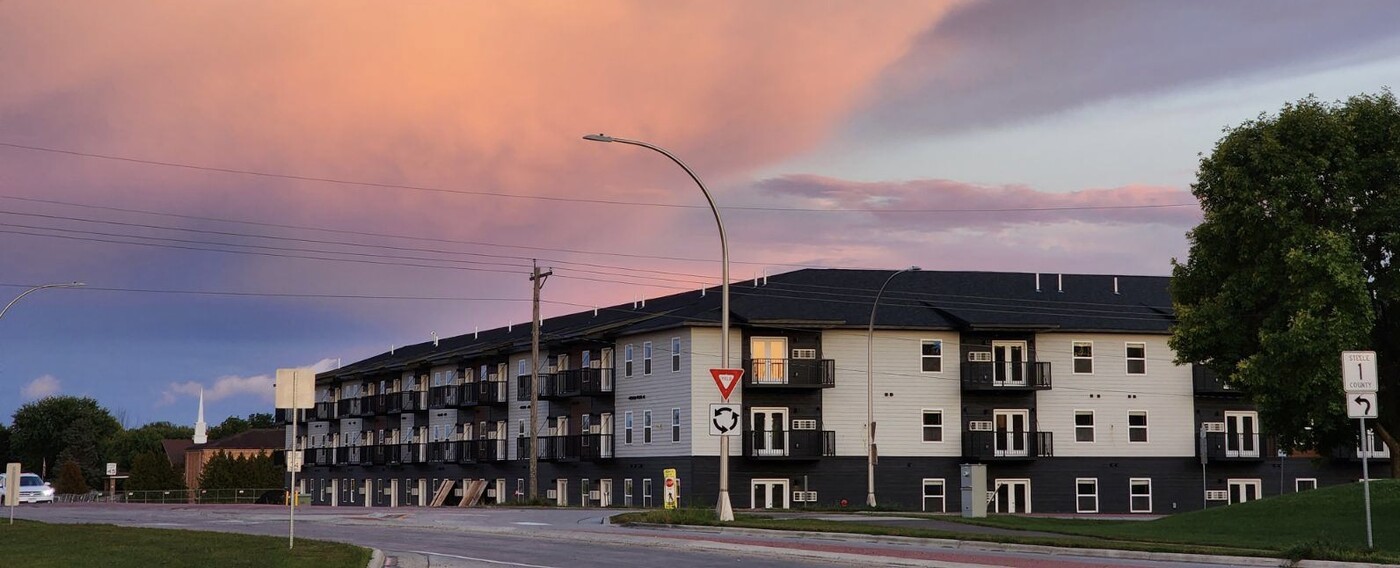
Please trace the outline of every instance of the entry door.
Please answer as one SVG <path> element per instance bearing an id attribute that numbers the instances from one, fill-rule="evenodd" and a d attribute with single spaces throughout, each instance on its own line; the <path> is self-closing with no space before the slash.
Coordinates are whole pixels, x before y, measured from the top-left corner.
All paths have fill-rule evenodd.
<path id="1" fill-rule="evenodd" d="M 395 507 L 399 506 L 399 479 L 390 479 L 389 496 L 390 496 L 389 505 L 391 507 Z"/>
<path id="2" fill-rule="evenodd" d="M 994 510 L 998 513 L 1031 513 L 1031 482 L 1027 479 L 996 479 L 995 484 L 996 488 L 994 500 Z"/>
<path id="3" fill-rule="evenodd" d="M 1261 480 L 1257 479 L 1228 479 L 1229 503 L 1241 503 L 1257 500 L 1261 498 Z"/>
<path id="4" fill-rule="evenodd" d="M 1029 410 L 994 410 L 995 444 L 994 455 L 998 457 L 1020 457 L 1027 456 L 1029 452 L 1028 442 L 1029 434 Z"/>
<path id="5" fill-rule="evenodd" d="M 992 341 L 993 355 L 993 384 L 997 386 L 1026 386 L 1027 341 Z"/>
<path id="6" fill-rule="evenodd" d="M 375 499 L 375 496 L 373 490 L 372 479 L 365 479 L 363 488 L 364 504 L 365 507 L 370 507 Z"/>
<path id="7" fill-rule="evenodd" d="M 754 479 L 751 483 L 751 505 L 753 509 L 789 509 L 789 479 Z"/>
<path id="8" fill-rule="evenodd" d="M 1253 412 L 1224 412 L 1226 427 L 1226 456 L 1233 458 L 1239 457 L 1256 458 L 1260 455 L 1258 440 L 1257 413 Z"/>
<path id="9" fill-rule="evenodd" d="M 751 427 L 753 446 L 753 456 L 786 456 L 788 451 L 787 436 L 788 412 L 786 408 L 751 408 Z"/>
<path id="10" fill-rule="evenodd" d="M 600 367 L 605 370 L 601 374 L 600 384 L 604 392 L 610 392 L 613 390 L 614 368 L 614 352 L 612 348 L 602 348 L 600 356 Z"/>
<path id="11" fill-rule="evenodd" d="M 562 507 L 568 506 L 568 479 L 561 478 L 556 480 L 556 505 Z"/>
<path id="12" fill-rule="evenodd" d="M 609 507 L 612 505 L 613 479 L 602 479 L 599 488 L 600 493 L 599 506 L 604 507 Z"/>
<path id="13" fill-rule="evenodd" d="M 787 350 L 787 338 L 781 337 L 752 337 L 750 353 L 752 361 L 751 375 L 754 383 L 773 383 L 782 384 L 787 382 L 786 366 Z"/>
<path id="14" fill-rule="evenodd" d="M 330 481 L 330 490 L 329 492 L 332 497 L 330 502 L 331 506 L 338 506 L 340 499 L 338 479 L 332 478 Z"/>

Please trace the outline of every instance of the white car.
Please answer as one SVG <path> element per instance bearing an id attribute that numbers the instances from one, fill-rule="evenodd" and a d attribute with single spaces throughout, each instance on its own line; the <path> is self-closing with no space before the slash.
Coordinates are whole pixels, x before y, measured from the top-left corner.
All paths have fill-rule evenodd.
<path id="1" fill-rule="evenodd" d="M 19 503 L 28 503 L 53 502 L 55 491 L 52 486 L 37 475 L 32 473 L 22 473 L 20 477 Z M 5 474 L 0 474 L 0 503 L 8 507 L 9 503 L 4 502 L 6 492 L 5 488 L 6 484 Z"/>

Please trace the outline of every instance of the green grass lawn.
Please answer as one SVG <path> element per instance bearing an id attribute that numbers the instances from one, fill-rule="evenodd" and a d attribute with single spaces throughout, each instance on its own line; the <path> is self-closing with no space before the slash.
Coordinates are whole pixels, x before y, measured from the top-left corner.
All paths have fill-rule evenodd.
<path id="1" fill-rule="evenodd" d="M 0 523 L 0 549 L 3 553 L 4 565 L 31 568 L 65 568 L 75 566 L 88 566 L 106 568 L 148 568 L 153 566 L 172 567 L 184 566 L 206 568 L 265 567 L 288 568 L 363 568 L 369 560 L 370 550 L 352 545 L 297 539 L 294 550 L 288 550 L 286 538 L 197 531 L 92 525 L 50 524 L 16 520 L 13 525 Z"/>
<path id="2" fill-rule="evenodd" d="M 1179 514 L 1152 521 L 1076 519 L 995 515 L 982 519 L 965 519 L 955 516 L 938 516 L 938 519 L 1011 529 L 1061 534 L 1065 537 L 984 535 L 813 519 L 779 520 L 756 514 L 742 514 L 725 526 L 971 540 L 1095 548 L 1112 548 L 1149 551 L 1228 554 L 1400 563 L 1400 540 L 1391 535 L 1400 534 L 1400 480 L 1372 481 L 1372 513 L 1376 551 L 1364 551 L 1365 535 L 1361 484 L 1348 484 L 1207 510 Z M 703 525 L 718 525 L 711 510 L 678 510 L 674 511 L 651 511 L 615 517 L 615 522 Z"/>

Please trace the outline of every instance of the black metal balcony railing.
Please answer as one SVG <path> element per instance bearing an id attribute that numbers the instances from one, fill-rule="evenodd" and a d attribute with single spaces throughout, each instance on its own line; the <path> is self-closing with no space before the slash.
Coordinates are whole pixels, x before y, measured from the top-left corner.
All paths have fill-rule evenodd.
<path id="1" fill-rule="evenodd" d="M 408 464 L 425 463 L 427 458 L 426 451 L 426 443 L 411 442 L 392 445 L 393 449 L 390 456 L 391 463 Z"/>
<path id="2" fill-rule="evenodd" d="M 540 398 L 549 399 L 556 399 L 581 396 L 595 396 L 610 395 L 614 392 L 613 369 L 595 368 L 583 368 L 558 371 L 545 375 L 541 375 L 541 381 Z"/>
<path id="3" fill-rule="evenodd" d="M 743 362 L 745 371 L 744 384 L 745 388 L 831 388 L 835 386 L 835 377 L 834 360 L 828 359 L 748 359 Z"/>
<path id="4" fill-rule="evenodd" d="M 982 391 L 999 392 L 1045 390 L 1051 388 L 1052 371 L 1050 362 L 963 362 L 961 366 L 961 382 L 963 391 Z"/>
<path id="5" fill-rule="evenodd" d="M 475 462 L 501 462 L 506 460 L 508 456 L 507 445 L 507 439 L 480 439 L 464 442 L 464 445 L 470 444 L 471 448 L 470 452 Z"/>
<path id="6" fill-rule="evenodd" d="M 567 461 L 592 461 L 604 459 L 611 459 L 614 455 L 613 434 L 575 434 L 573 435 L 550 435 L 538 436 L 539 444 L 537 455 L 539 460 L 556 462 Z M 529 459 L 531 438 L 521 437 L 517 439 L 519 459 Z"/>
<path id="7" fill-rule="evenodd" d="M 376 396 L 364 396 L 359 398 L 359 411 L 356 416 L 365 417 L 383 413 L 383 398 Z"/>
<path id="8" fill-rule="evenodd" d="M 458 405 L 462 407 L 469 407 L 481 405 L 500 405 L 509 402 L 508 385 L 506 381 L 481 381 L 477 382 L 471 382 L 460 385 L 458 393 Z M 526 391 L 526 398 L 528 401 L 528 391 Z"/>
<path id="9" fill-rule="evenodd" d="M 374 460 L 375 455 L 372 450 L 373 446 L 354 446 L 349 448 L 352 460 L 344 463 L 355 463 L 361 465 L 371 465 L 375 463 Z"/>
<path id="10" fill-rule="evenodd" d="M 336 460 L 339 448 L 313 448 L 306 451 L 306 458 L 313 466 L 323 466 L 334 465 L 340 462 Z"/>
<path id="11" fill-rule="evenodd" d="M 791 460 L 816 459 L 835 455 L 835 442 L 834 431 L 824 430 L 759 430 L 747 432 L 744 437 L 744 455 L 750 459 Z"/>
<path id="12" fill-rule="evenodd" d="M 461 386 L 438 386 L 436 387 L 431 387 L 428 392 L 428 408 L 437 409 L 457 407 L 461 391 Z"/>
<path id="13" fill-rule="evenodd" d="M 398 393 L 395 397 L 399 399 L 398 408 L 398 412 L 408 412 L 423 411 L 429 409 L 428 400 L 428 391 L 424 390 L 412 390 Z"/>
<path id="14" fill-rule="evenodd" d="M 1193 390 L 1195 394 L 1213 397 L 1241 397 L 1244 393 L 1231 387 L 1214 372 L 1199 364 L 1192 366 Z"/>
<path id="15" fill-rule="evenodd" d="M 313 411 L 311 419 L 318 420 L 328 420 L 336 418 L 337 403 L 331 402 L 317 402 Z"/>
<path id="16" fill-rule="evenodd" d="M 963 433 L 963 455 L 968 458 L 986 461 L 1002 461 L 1027 460 L 1045 457 L 1053 457 L 1053 436 L 1051 432 L 1032 431 L 968 431 Z"/>
<path id="17" fill-rule="evenodd" d="M 343 399 L 337 402 L 337 413 L 340 418 L 353 417 L 361 416 L 362 399 L 358 397 Z"/>
<path id="18" fill-rule="evenodd" d="M 516 401 L 529 401 L 531 398 L 531 390 L 533 377 L 530 375 L 521 375 L 517 377 L 517 386 Z"/>
<path id="19" fill-rule="evenodd" d="M 402 412 L 404 400 L 400 395 L 402 393 L 388 393 L 384 395 L 385 412 L 391 414 L 397 414 Z"/>
<path id="20" fill-rule="evenodd" d="M 435 441 L 427 443 L 425 459 L 426 463 L 471 463 L 473 459 L 463 459 L 470 452 L 464 451 L 473 448 L 472 444 L 459 441 Z"/>
<path id="21" fill-rule="evenodd" d="M 1273 458 L 1277 456 L 1277 444 L 1274 437 L 1255 433 L 1242 433 L 1208 432 L 1205 439 L 1207 460 L 1224 461 L 1261 461 L 1267 458 Z"/>

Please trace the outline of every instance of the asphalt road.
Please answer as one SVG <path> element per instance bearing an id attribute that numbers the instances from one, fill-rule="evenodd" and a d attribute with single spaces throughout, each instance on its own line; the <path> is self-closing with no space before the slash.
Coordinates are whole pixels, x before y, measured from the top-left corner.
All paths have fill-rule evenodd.
<path id="1" fill-rule="evenodd" d="M 630 528 L 607 524 L 604 519 L 618 510 L 485 508 L 481 509 L 379 509 L 306 507 L 298 509 L 295 530 L 298 537 L 347 542 L 385 550 L 390 565 L 407 568 L 504 567 L 537 568 L 610 568 L 629 567 L 682 568 L 724 566 L 783 567 L 840 565 L 973 567 L 984 566 L 1064 568 L 1117 567 L 1164 568 L 1230 566 L 1237 564 L 1102 558 L 1072 554 L 988 550 L 973 544 L 955 545 L 857 537 L 820 538 L 731 530 Z M 234 505 L 45 504 L 19 507 L 15 517 L 55 523 L 106 523 L 130 526 L 204 530 L 286 536 L 289 527 L 286 507 Z"/>

